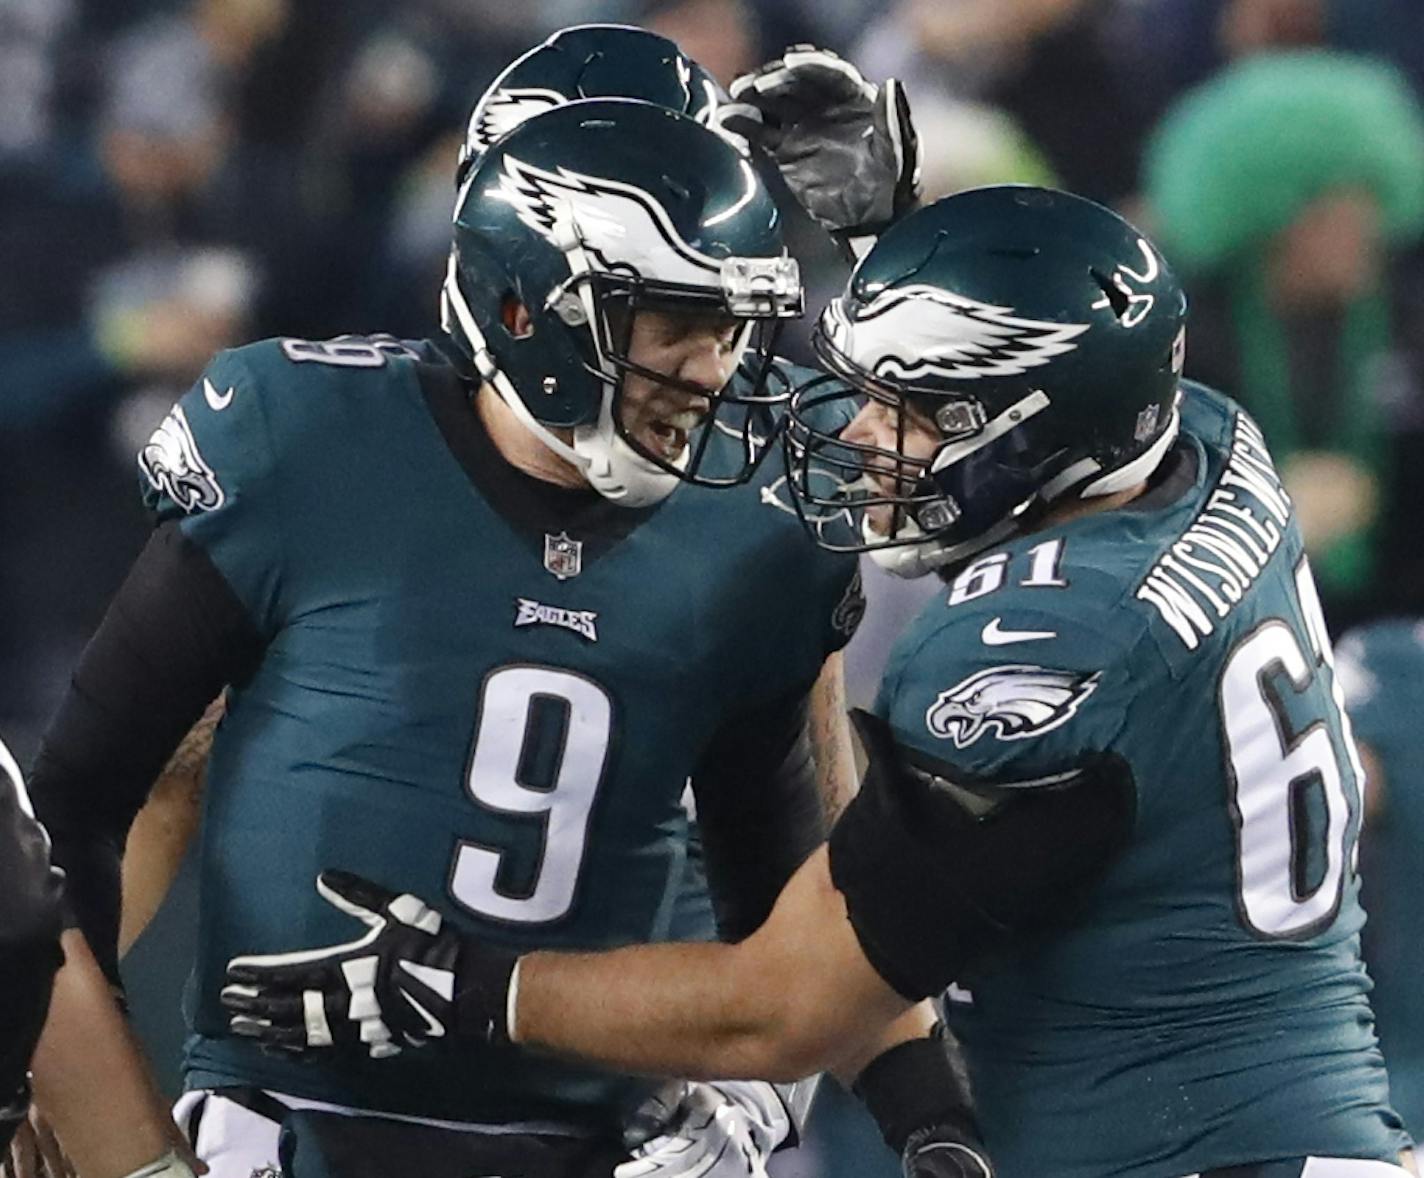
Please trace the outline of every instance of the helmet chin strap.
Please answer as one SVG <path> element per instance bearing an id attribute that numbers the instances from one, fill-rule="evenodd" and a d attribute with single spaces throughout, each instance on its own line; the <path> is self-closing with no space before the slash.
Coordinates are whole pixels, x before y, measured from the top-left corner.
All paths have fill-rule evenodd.
<path id="1" fill-rule="evenodd" d="M 1134 486 L 1153 474 L 1178 436 L 1181 415 L 1174 405 L 1168 422 L 1157 439 L 1138 457 L 1087 484 L 1080 493 L 1080 497 L 1089 498 L 1113 494 Z"/>
<path id="2" fill-rule="evenodd" d="M 618 505 L 633 508 L 649 507 L 666 499 L 681 481 L 678 476 L 663 469 L 637 452 L 617 430 L 612 414 L 613 390 L 605 389 L 598 421 L 593 424 L 576 427 L 574 431 L 574 450 L 578 455 L 585 476 L 596 491 Z M 674 464 L 681 468 L 688 460 L 688 448 L 684 447 L 683 453 Z"/>
<path id="3" fill-rule="evenodd" d="M 978 553 L 1012 534 L 1016 530 L 1018 515 L 1014 513 L 978 537 L 956 544 L 946 544 L 935 538 L 916 539 L 924 534 L 915 520 L 907 519 L 896 529 L 895 538 L 906 542 L 870 549 L 868 554 L 873 562 L 884 571 L 902 579 L 915 579 Z M 869 520 L 863 518 L 861 528 L 863 538 L 870 543 L 882 543 L 888 538 L 873 531 Z"/>

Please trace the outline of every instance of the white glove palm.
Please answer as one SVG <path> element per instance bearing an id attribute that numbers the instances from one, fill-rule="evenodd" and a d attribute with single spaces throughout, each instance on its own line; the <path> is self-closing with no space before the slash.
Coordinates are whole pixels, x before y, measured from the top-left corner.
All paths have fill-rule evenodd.
<path id="1" fill-rule="evenodd" d="M 615 1168 L 613 1178 L 766 1178 L 765 1160 L 788 1135 L 792 1125 L 783 1102 L 772 1085 L 763 1082 L 729 1081 L 714 1083 L 688 1082 L 674 1119 L 664 1133 L 645 1142 L 633 1152 L 631 1159 Z"/>

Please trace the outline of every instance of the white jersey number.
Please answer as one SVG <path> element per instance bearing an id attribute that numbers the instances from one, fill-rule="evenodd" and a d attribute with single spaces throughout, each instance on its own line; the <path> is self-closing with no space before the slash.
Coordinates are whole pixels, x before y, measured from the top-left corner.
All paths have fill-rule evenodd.
<path id="1" fill-rule="evenodd" d="M 611 739 L 613 708 L 603 687 L 579 675 L 547 667 L 513 666 L 497 670 L 485 680 L 479 704 L 477 727 L 466 782 L 467 793 L 480 806 L 501 814 L 525 816 L 542 824 L 542 841 L 533 884 L 517 892 L 503 887 L 499 875 L 506 851 L 464 840 L 457 849 L 450 878 L 450 892 L 463 907 L 481 916 L 518 923 L 548 923 L 566 915 L 575 899 L 593 805 L 602 780 Z"/>
<path id="2" fill-rule="evenodd" d="M 1304 938 L 1323 930 L 1335 919 L 1351 860 L 1354 831 L 1351 817 L 1359 813 L 1358 789 L 1363 777 L 1339 686 L 1332 674 L 1332 700 L 1348 762 L 1342 766 L 1327 717 L 1316 715 L 1309 723 L 1292 726 L 1289 697 L 1307 692 L 1319 668 L 1333 669 L 1333 657 L 1315 588 L 1304 560 L 1296 571 L 1296 589 L 1309 645 L 1306 653 L 1295 630 L 1282 619 L 1271 618 L 1235 647 L 1224 669 L 1219 692 L 1229 761 L 1228 788 L 1237 838 L 1239 895 L 1242 920 L 1256 934 L 1270 938 Z"/>

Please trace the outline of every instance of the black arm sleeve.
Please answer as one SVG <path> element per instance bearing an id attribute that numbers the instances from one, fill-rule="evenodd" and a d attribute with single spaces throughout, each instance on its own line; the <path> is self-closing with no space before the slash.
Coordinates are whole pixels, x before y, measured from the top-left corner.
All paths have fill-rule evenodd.
<path id="1" fill-rule="evenodd" d="M 869 760 L 862 787 L 830 835 L 830 870 L 867 959 L 891 987 L 910 1001 L 940 993 L 968 965 L 1012 936 L 1062 922 L 1104 872 L 1129 835 L 1135 812 L 1135 789 L 1127 764 L 1109 754 L 1091 755 L 1052 777 L 1030 781 L 982 782 L 928 757 L 897 748 L 887 723 L 865 712 L 852 712 Z"/>
<path id="2" fill-rule="evenodd" d="M 185 538 L 176 523 L 164 523 L 151 535 L 83 654 L 66 695 L 44 735 L 30 784 L 37 815 L 51 833 L 55 862 L 65 870 L 67 901 L 106 975 L 117 984 L 117 942 L 120 907 L 120 859 L 128 829 L 160 770 L 182 737 L 227 683 L 241 681 L 254 667 L 264 644 L 244 608 L 203 550 Z"/>
<path id="3" fill-rule="evenodd" d="M 784 884 L 826 835 L 808 729 L 809 691 L 737 717 L 719 729 L 692 775 L 698 822 L 704 842 L 709 886 L 721 938 L 730 941 L 745 939 L 766 920 Z"/>
<path id="4" fill-rule="evenodd" d="M 60 875 L 51 868 L 48 843 L 38 824 L 20 807 L 18 782 L 9 783 L 9 773 L 0 769 L 0 1149 L 8 1140 L 27 1103 L 26 1076 L 32 1051 L 39 1037 L 48 1007 L 53 975 L 61 960 L 59 941 L 62 905 Z"/>

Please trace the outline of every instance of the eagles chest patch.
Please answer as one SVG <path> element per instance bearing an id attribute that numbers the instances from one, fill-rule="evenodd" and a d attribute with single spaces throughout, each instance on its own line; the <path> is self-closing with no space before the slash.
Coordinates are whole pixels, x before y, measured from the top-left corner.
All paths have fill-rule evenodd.
<path id="1" fill-rule="evenodd" d="M 942 692 L 926 711 L 926 726 L 935 737 L 952 740 L 957 748 L 965 748 L 989 732 L 1002 741 L 1027 739 L 1048 732 L 1069 720 L 1096 688 L 1102 673 L 1086 674 L 1022 664 L 991 667 L 974 674 Z"/>

